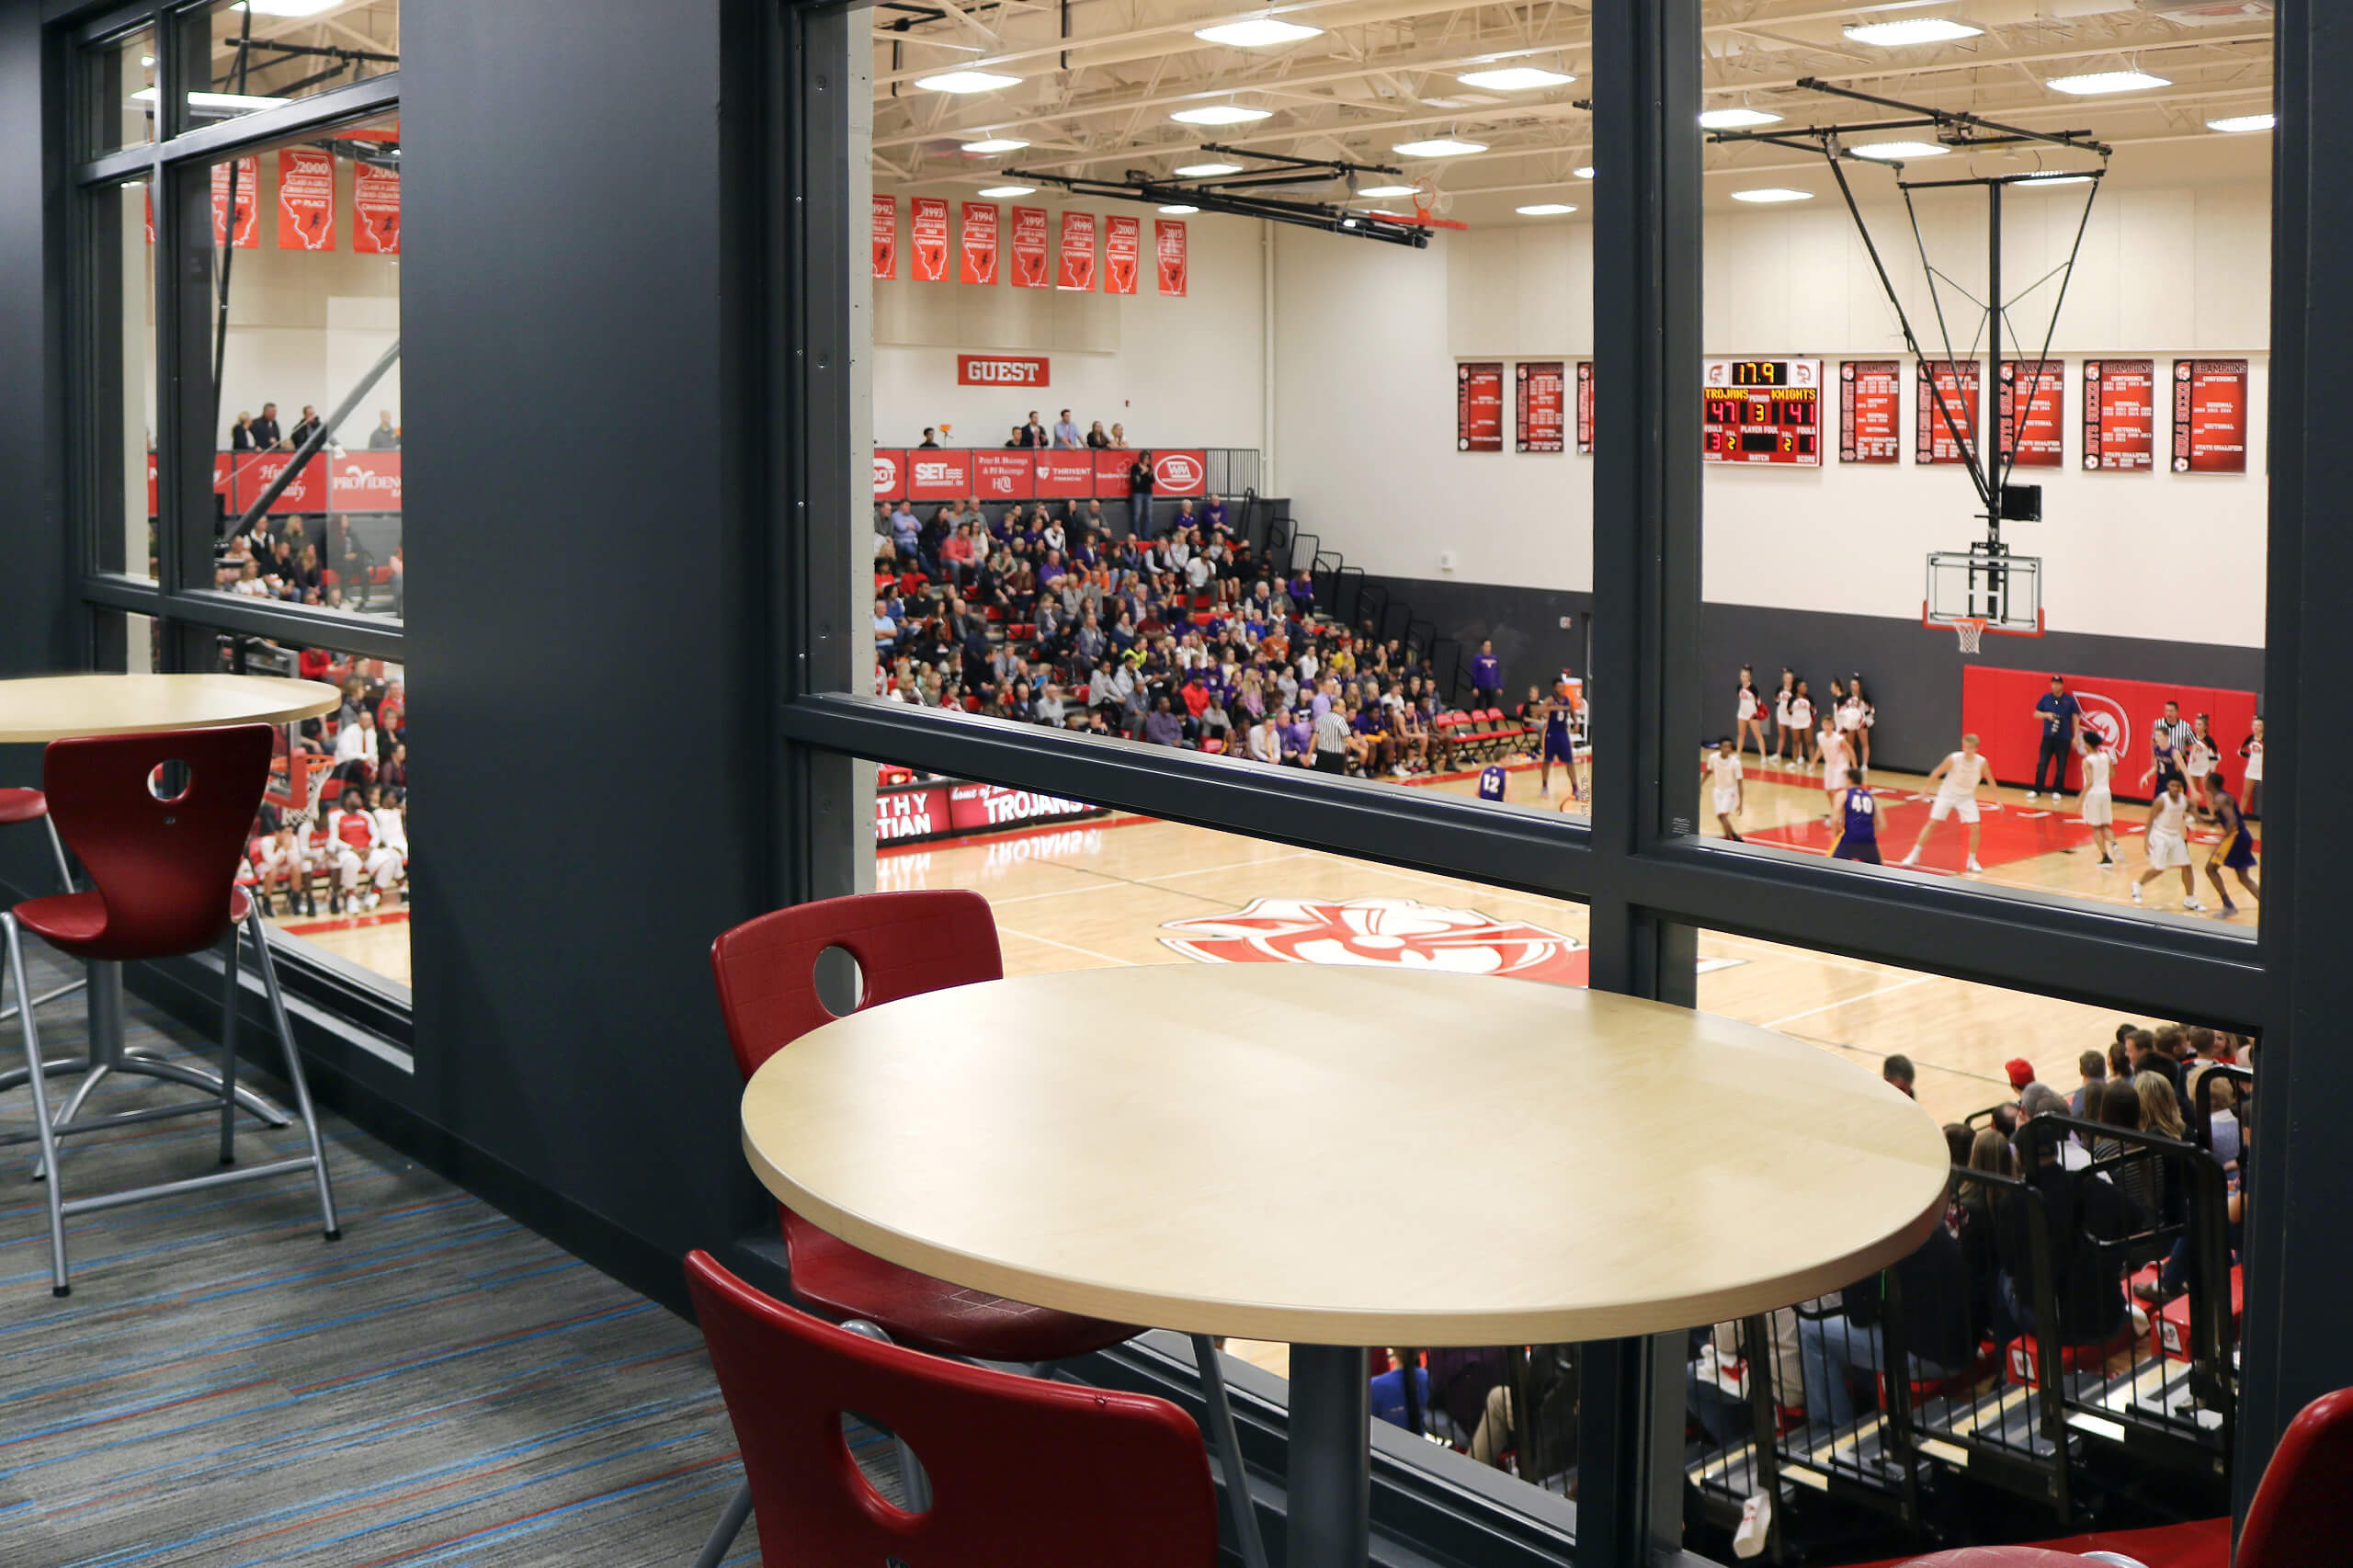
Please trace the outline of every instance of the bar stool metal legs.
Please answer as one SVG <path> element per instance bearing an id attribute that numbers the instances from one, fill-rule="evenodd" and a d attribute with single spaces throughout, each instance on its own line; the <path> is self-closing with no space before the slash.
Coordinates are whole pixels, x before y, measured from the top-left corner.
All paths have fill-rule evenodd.
<path id="1" fill-rule="evenodd" d="M 74 883 L 65 852 L 53 818 L 44 815 L 43 821 L 49 835 L 59 873 L 61 892 L 69 893 L 74 891 Z M 87 987 L 87 977 L 71 982 L 32 999 L 28 1005 L 38 1006 Z M 86 1057 L 51 1064 L 47 1070 L 52 1075 L 81 1070 L 89 1064 Z M 0 1093 L 17 1086 L 25 1081 L 24 1069 L 13 1069 L 0 1074 Z M 15 1016 L 21 1006 L 28 1006 L 20 989 L 17 1001 L 0 1009 L 0 1022 Z"/>
<path id="2" fill-rule="evenodd" d="M 9 1141 L 39 1142 L 51 1240 L 53 1295 L 70 1293 L 63 1221 L 68 1215 L 107 1209 L 157 1197 L 303 1171 L 311 1172 L 317 1190 L 324 1236 L 332 1242 L 340 1236 L 328 1168 L 313 1103 L 257 907 L 227 937 L 222 1072 L 216 1080 L 207 1074 L 196 1081 L 217 1089 L 213 1099 L 75 1120 L 88 1092 L 113 1068 L 137 1073 L 169 1064 L 139 1056 L 97 1065 L 53 1123 L 47 1104 L 46 1077 L 65 1064 L 42 1062 L 32 1008 L 18 1008 L 26 1062 L 22 1079 L 31 1089 L 36 1124 L 34 1133 L 15 1135 Z M 224 1170 L 75 1199 L 65 1199 L 58 1154 L 62 1139 L 109 1127 L 213 1110 L 221 1116 L 221 1158 Z M 234 1166 L 234 1113 L 241 1106 L 255 1098 L 235 1085 L 235 1051 L 240 945 L 251 937 L 308 1147 L 306 1154 L 241 1168 Z M 0 935 L 6 935 L 6 979 L 19 999 L 28 998 L 21 933 L 14 915 L 0 912 Z M 93 987 L 94 1014 L 100 997 Z"/>

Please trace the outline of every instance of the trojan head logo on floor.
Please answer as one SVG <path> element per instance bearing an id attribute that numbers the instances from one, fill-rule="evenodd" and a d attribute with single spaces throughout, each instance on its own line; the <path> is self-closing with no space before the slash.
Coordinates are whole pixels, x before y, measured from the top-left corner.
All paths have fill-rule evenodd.
<path id="1" fill-rule="evenodd" d="M 1207 962 L 1270 962 L 1416 967 L 1583 986 L 1587 983 L 1588 955 L 1574 938 L 1526 922 L 1499 920 L 1474 910 L 1431 904 L 1410 899 L 1372 897 L 1342 901 L 1261 897 L 1236 913 L 1165 922 L 1163 944 L 1190 959 Z"/>

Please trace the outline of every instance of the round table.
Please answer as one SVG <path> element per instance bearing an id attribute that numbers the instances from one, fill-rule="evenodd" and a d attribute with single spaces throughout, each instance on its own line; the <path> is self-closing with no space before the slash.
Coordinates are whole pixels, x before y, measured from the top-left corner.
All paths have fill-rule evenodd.
<path id="1" fill-rule="evenodd" d="M 743 1146 L 764 1185 L 801 1215 L 888 1261 L 1017 1301 L 1156 1327 L 1292 1342 L 1288 1540 L 1293 1566 L 1361 1568 L 1366 1559 L 1369 1463 L 1366 1346 L 1495 1346 L 1612 1338 L 1706 1324 L 1783 1306 L 1844 1286 L 1911 1252 L 1940 1220 L 1949 1169 L 1943 1134 L 1914 1101 L 1834 1053 L 1729 1019 L 1611 994 L 1410 967 L 1183 964 L 1035 975 L 912 997 L 828 1023 L 774 1056 L 745 1086 Z"/>
<path id="2" fill-rule="evenodd" d="M 335 710 L 343 696 L 333 685 L 306 680 L 221 674 L 158 675 L 102 674 L 0 679 L 0 744 L 43 743 L 62 739 L 261 723 L 289 725 Z M 90 1028 L 89 1056 L 44 1062 L 45 1075 L 89 1070 L 55 1120 L 71 1123 L 92 1090 L 110 1073 L 162 1078 L 220 1094 L 221 1079 L 211 1070 L 125 1050 L 120 964 L 94 960 L 86 964 Z M 290 1123 L 285 1111 L 252 1090 L 240 1087 L 235 1098 L 250 1111 L 276 1127 Z M 27 1068 L 0 1072 L 0 1093 L 27 1082 Z M 37 1006 L 78 987 L 69 985 L 32 999 Z"/>

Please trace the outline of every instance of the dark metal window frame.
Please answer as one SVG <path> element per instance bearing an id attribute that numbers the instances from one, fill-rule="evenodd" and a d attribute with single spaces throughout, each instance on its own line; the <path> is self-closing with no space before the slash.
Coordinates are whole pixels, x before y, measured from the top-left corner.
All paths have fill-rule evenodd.
<path id="1" fill-rule="evenodd" d="M 147 2 L 86 18 L 64 30 L 60 93 L 71 135 L 82 136 L 92 122 L 85 60 L 142 28 L 152 29 L 158 86 L 156 140 L 91 156 L 79 142 L 66 149 L 64 418 L 67 513 L 73 531 L 71 591 L 94 623 L 102 610 L 149 617 L 159 624 L 159 668 L 167 671 L 211 668 L 215 633 L 236 633 L 404 663 L 404 627 L 222 593 L 210 582 L 213 517 L 211 462 L 217 437 L 206 392 L 211 381 L 211 272 L 199 262 L 208 246 L 188 244 L 211 222 L 210 167 L 224 157 L 267 149 L 294 137 L 379 119 L 399 108 L 400 77 L 394 71 L 216 124 L 189 125 L 184 97 L 196 74 L 189 19 L 206 15 L 210 5 Z M 136 439 L 103 413 L 99 397 L 121 337 L 120 292 L 105 288 L 102 246 L 119 246 L 119 220 L 108 204 L 122 185 L 143 180 L 151 195 L 154 227 L 157 514 L 155 578 L 99 570 L 108 489 L 119 487 L 122 439 Z M 281 971 L 290 993 L 404 1048 L 410 1042 L 410 989 L 300 944 L 284 946 Z M 95 637 L 82 640 L 95 668 Z"/>
<path id="2" fill-rule="evenodd" d="M 867 831 L 856 770 L 878 760 L 1059 793 L 1187 823 L 1584 902 L 1590 906 L 1594 986 L 1691 1005 L 1699 928 L 1720 929 L 1987 984 L 2260 1032 L 2276 1092 L 2260 1097 L 2258 1172 L 2275 1192 L 2287 1181 L 2290 1085 L 2313 1071 L 2293 1056 L 2298 778 L 2353 745 L 2299 725 L 2299 675 L 2347 643 L 2314 570 L 2353 564 L 2324 517 L 2306 524 L 2306 452 L 2297 378 L 2342 360 L 2353 321 L 2340 289 L 2307 312 L 2302 299 L 2313 256 L 2342 255 L 2308 242 L 2306 209 L 2326 203 L 2336 233 L 2353 232 L 2353 198 L 2313 173 L 2307 112 L 2353 84 L 2353 43 L 2308 0 L 2281 3 L 2267 688 L 2274 741 L 2267 759 L 2268 916 L 2256 937 L 2114 914 L 2086 903 L 1745 851 L 1693 836 L 1687 756 L 1703 727 L 1695 653 L 1700 601 L 1701 170 L 1698 0 L 1597 0 L 1593 8 L 1596 149 L 1595 352 L 1601 423 L 1618 435 L 1595 456 L 1594 598 L 1614 609 L 1597 618 L 1592 662 L 1596 766 L 1591 827 L 1496 812 L 1443 797 L 913 709 L 867 695 L 846 633 L 866 504 L 848 460 L 865 432 L 852 423 L 864 321 L 852 242 L 864 229 L 848 121 L 866 85 L 864 11 L 779 3 L 771 51 L 773 176 L 770 472 L 759 482 L 776 517 L 779 720 L 792 822 L 810 838 L 779 859 L 801 897 L 851 891 L 857 836 Z M 1680 1528 L 1681 1335 L 1586 1347 L 1579 1540 L 1554 1543 L 1586 1565 L 1671 1562 Z M 2236 1478 L 2242 1506 L 2311 1371 L 2290 1364 L 2327 1340 L 2325 1307 L 2256 1311 L 2293 1269 L 2310 1286 L 2321 1239 L 2287 1247 L 2282 1202 L 2258 1213 L 2250 1277 L 2245 1400 Z M 2310 459 L 2353 472 L 2353 459 L 2322 440 Z M 2298 1162 L 2329 1157 L 2307 1137 Z"/>

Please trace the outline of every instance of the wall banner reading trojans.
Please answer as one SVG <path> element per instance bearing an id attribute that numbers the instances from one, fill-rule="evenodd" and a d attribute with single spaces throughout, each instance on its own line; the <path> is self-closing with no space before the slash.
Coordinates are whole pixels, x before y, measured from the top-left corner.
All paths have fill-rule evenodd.
<path id="1" fill-rule="evenodd" d="M 1159 293 L 1182 298 L 1187 292 L 1188 278 L 1188 244 L 1187 226 L 1183 221 L 1155 220 L 1155 242 Z"/>
<path id="2" fill-rule="evenodd" d="M 1012 260 L 1011 283 L 1019 288 L 1047 288 L 1050 283 L 1048 262 L 1049 214 L 1045 209 L 1016 206 L 1011 209 L 1012 220 L 1011 255 Z"/>
<path id="3" fill-rule="evenodd" d="M 911 232 L 915 267 L 913 280 L 927 282 L 944 281 L 948 276 L 949 209 L 946 199 L 911 198 Z"/>
<path id="4" fill-rule="evenodd" d="M 1059 288 L 1067 290 L 1090 291 L 1095 286 L 1096 262 L 1096 215 L 1092 212 L 1065 210 L 1062 216 Z"/>
<path id="5" fill-rule="evenodd" d="M 1141 219 L 1130 216 L 1108 215 L 1106 221 L 1103 289 L 1108 293 L 1133 296 L 1137 290 L 1141 247 Z"/>
<path id="6" fill-rule="evenodd" d="M 283 250 L 334 251 L 336 247 L 335 226 L 335 170 L 333 155 L 313 149 L 283 149 L 278 154 L 278 247 Z"/>

